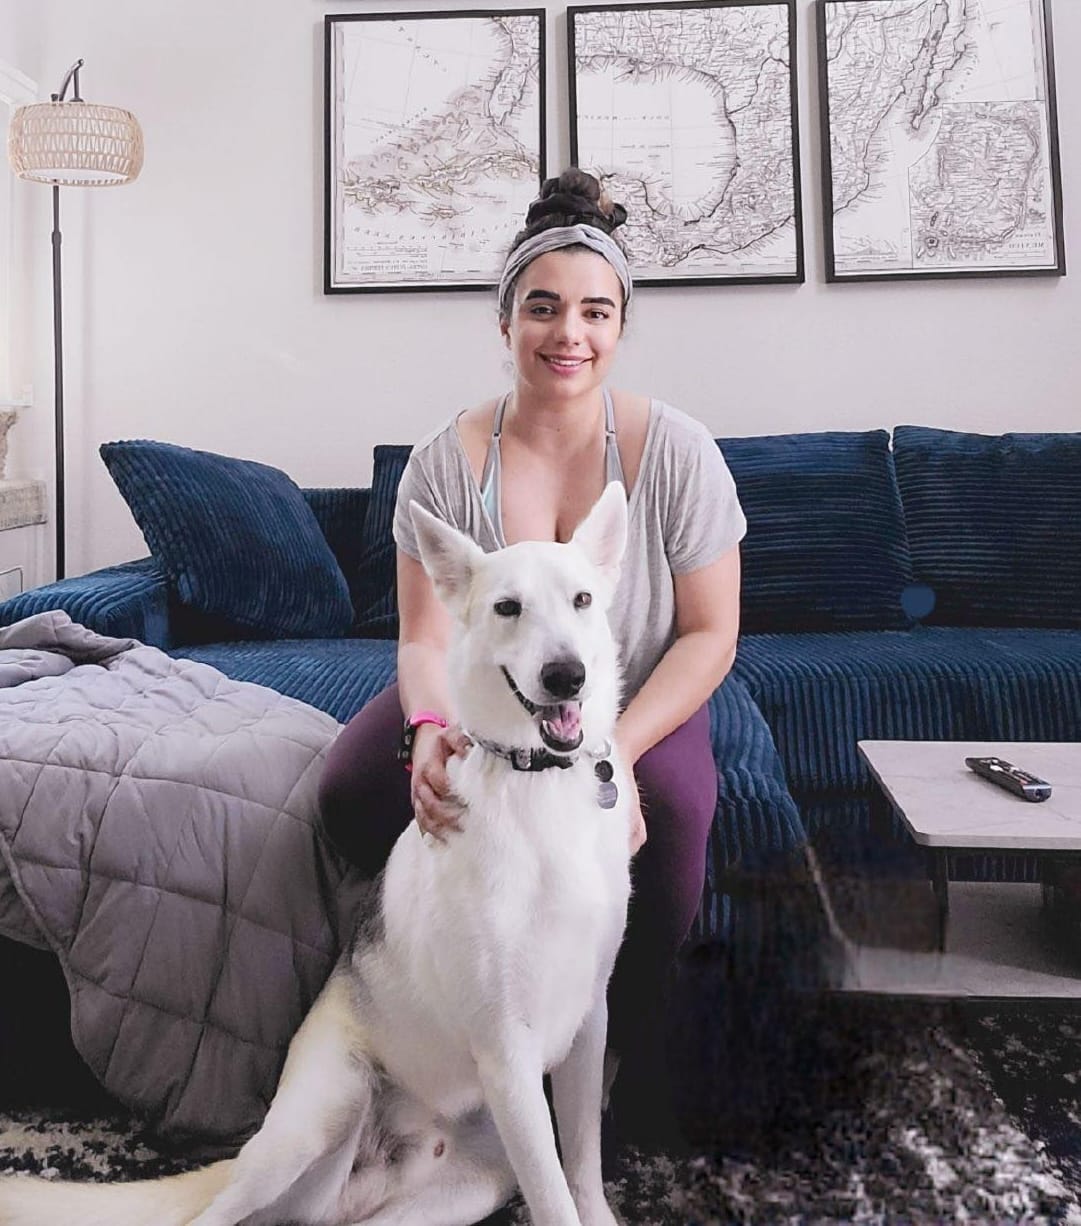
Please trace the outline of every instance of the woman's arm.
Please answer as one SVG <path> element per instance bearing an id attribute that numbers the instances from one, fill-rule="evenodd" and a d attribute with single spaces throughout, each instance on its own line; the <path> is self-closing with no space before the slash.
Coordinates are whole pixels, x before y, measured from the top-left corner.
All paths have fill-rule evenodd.
<path id="1" fill-rule="evenodd" d="M 397 596 L 399 615 L 399 633 L 397 659 L 398 685 L 404 714 L 409 715 L 419 710 L 432 710 L 452 721 L 447 680 L 446 657 L 450 634 L 450 619 L 421 563 L 399 549 L 397 553 Z"/>
<path id="2" fill-rule="evenodd" d="M 676 618 L 675 640 L 620 717 L 615 735 L 629 765 L 690 717 L 706 701 L 730 670 L 735 654 L 739 620 L 740 563 L 739 546 L 734 546 L 716 561 L 699 569 L 673 577 Z"/>
<path id="3" fill-rule="evenodd" d="M 451 621 L 421 563 L 399 549 L 397 553 L 397 590 L 400 626 L 397 659 L 399 695 L 405 717 L 424 710 L 443 716 L 450 726 L 445 730 L 434 724 L 424 724 L 417 728 L 413 748 L 411 792 L 415 815 L 422 830 L 440 839 L 447 828 L 458 828 L 459 807 L 452 798 L 445 765 L 455 752 L 464 752 L 469 743 L 459 730 L 450 703 L 446 661 Z"/>

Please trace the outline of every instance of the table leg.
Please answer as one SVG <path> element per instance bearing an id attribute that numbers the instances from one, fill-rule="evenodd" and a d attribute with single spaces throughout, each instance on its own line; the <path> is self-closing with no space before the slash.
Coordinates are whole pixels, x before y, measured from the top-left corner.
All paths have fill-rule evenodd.
<path id="1" fill-rule="evenodd" d="M 939 951 L 944 953 L 949 910 L 948 885 L 948 854 L 946 850 L 932 847 L 929 852 L 931 875 L 934 893 L 937 904 L 938 920 Z"/>

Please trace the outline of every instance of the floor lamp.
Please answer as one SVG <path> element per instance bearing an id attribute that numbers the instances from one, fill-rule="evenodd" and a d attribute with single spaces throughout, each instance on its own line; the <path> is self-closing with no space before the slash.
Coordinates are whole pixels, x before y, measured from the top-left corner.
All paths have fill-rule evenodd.
<path id="1" fill-rule="evenodd" d="M 53 200 L 52 256 L 55 426 L 55 542 L 56 579 L 65 577 L 65 495 L 61 243 L 59 192 L 60 186 L 97 187 L 124 184 L 136 179 L 143 162 L 143 137 L 137 119 L 124 109 L 85 102 L 80 96 L 79 73 L 84 61 L 80 59 L 66 73 L 58 93 L 52 94 L 50 102 L 30 104 L 16 109 L 9 128 L 8 155 L 13 172 L 20 178 L 51 185 Z M 64 101 L 69 86 L 74 86 L 72 99 Z"/>

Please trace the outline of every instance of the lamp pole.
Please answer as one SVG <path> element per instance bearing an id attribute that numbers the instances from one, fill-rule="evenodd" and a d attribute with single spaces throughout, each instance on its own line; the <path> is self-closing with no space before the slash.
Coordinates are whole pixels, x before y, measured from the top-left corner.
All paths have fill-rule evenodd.
<path id="1" fill-rule="evenodd" d="M 79 72 L 84 62 L 81 58 L 68 70 L 57 93 L 51 94 L 51 102 L 21 106 L 16 111 L 9 126 L 8 157 L 17 177 L 51 185 L 53 210 L 52 249 L 54 362 L 55 536 L 55 576 L 63 579 L 66 569 L 65 458 L 62 302 L 62 236 L 60 222 L 60 186 L 98 187 L 131 182 L 138 175 L 143 163 L 143 137 L 135 116 L 120 108 L 86 103 L 80 93 Z M 73 84 L 72 99 L 65 101 L 68 90 Z"/>
<path id="2" fill-rule="evenodd" d="M 65 578 L 65 467 L 64 416 L 61 255 L 62 237 L 60 226 L 59 201 L 59 185 L 52 185 L 53 211 L 52 250 L 54 355 L 54 434 L 55 456 L 55 574 L 57 580 Z"/>
<path id="3" fill-rule="evenodd" d="M 61 260 L 62 234 L 60 224 L 60 186 L 55 182 L 52 186 L 53 226 L 51 238 L 52 250 L 54 360 L 55 529 L 55 578 L 64 579 L 66 571 L 66 528 L 63 354 L 62 315 L 62 264 Z M 64 101 L 69 84 L 74 83 L 72 102 L 81 102 L 79 87 L 79 71 L 85 61 L 79 59 L 68 71 L 61 84 L 59 92 L 51 95 L 53 103 Z"/>

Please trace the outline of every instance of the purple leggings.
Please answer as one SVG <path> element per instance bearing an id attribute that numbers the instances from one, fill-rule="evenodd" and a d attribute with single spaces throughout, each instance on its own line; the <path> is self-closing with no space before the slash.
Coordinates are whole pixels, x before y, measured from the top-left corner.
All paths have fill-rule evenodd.
<path id="1" fill-rule="evenodd" d="M 670 967 L 697 914 L 703 888 L 707 839 L 717 800 L 717 775 L 711 748 L 708 712 L 705 706 L 641 757 L 635 768 L 649 838 L 632 862 L 633 890 L 626 934 L 609 987 L 609 1042 L 618 1052 L 627 1053 L 660 1024 L 659 1008 Z M 380 872 L 397 838 L 413 819 L 408 775 L 395 757 L 403 718 L 396 684 L 375 697 L 348 723 L 331 749 L 320 784 L 319 805 L 325 832 L 338 850 L 369 876 Z"/>

